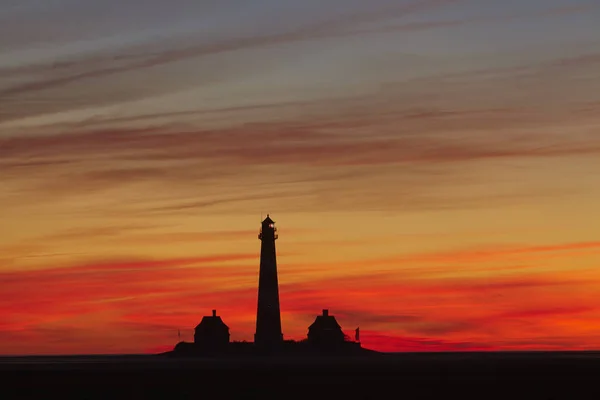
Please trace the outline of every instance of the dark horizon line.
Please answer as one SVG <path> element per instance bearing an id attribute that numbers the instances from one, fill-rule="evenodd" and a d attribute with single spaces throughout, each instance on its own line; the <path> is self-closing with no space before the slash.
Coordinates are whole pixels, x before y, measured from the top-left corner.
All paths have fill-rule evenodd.
<path id="1" fill-rule="evenodd" d="M 389 352 L 372 350 L 383 355 L 410 355 L 421 354 L 425 355 L 466 354 L 538 354 L 542 353 L 565 354 L 598 353 L 600 356 L 600 347 L 599 349 L 579 350 L 464 350 L 424 351 L 403 351 Z M 170 351 L 159 353 L 110 353 L 104 354 L 100 353 L 78 354 L 41 354 L 33 355 L 29 354 L 17 355 L 12 355 L 0 354 L 0 360 L 12 358 L 50 358 L 73 357 L 141 357 L 162 355 Z"/>

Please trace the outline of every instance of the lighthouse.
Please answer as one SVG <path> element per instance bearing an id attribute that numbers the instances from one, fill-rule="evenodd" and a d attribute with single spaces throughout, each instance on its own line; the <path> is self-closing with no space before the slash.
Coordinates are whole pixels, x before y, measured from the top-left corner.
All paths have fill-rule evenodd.
<path id="1" fill-rule="evenodd" d="M 260 268 L 259 275 L 258 302 L 256 324 L 256 331 L 254 340 L 256 345 L 262 348 L 271 349 L 277 347 L 283 342 L 280 311 L 277 268 L 275 242 L 278 237 L 274 221 L 267 215 L 266 219 L 262 221 L 261 230 L 258 237 L 261 241 Z"/>

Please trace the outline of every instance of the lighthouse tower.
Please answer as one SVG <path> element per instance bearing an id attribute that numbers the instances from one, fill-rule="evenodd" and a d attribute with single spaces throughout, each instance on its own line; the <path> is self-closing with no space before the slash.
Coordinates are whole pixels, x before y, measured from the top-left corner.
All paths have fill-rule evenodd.
<path id="1" fill-rule="evenodd" d="M 260 269 L 259 276 L 258 303 L 256 323 L 255 344 L 262 348 L 272 348 L 276 347 L 283 342 L 280 311 L 275 241 L 278 238 L 277 231 L 274 225 L 274 221 L 267 215 L 266 219 L 262 222 L 262 226 L 258 237 L 261 241 Z"/>

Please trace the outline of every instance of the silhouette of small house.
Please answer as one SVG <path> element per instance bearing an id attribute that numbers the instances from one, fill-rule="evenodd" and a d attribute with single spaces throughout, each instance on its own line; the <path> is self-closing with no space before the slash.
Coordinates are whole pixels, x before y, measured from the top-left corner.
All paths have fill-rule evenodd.
<path id="1" fill-rule="evenodd" d="M 345 336 L 340 325 L 339 325 L 334 316 L 329 315 L 328 309 L 324 309 L 322 315 L 317 316 L 314 322 L 308 327 L 308 342 L 317 345 L 332 345 L 342 343 L 345 341 Z"/>
<path id="2" fill-rule="evenodd" d="M 195 327 L 194 341 L 196 345 L 199 345 L 205 348 L 211 348 L 213 349 L 225 347 L 228 345 L 230 338 L 229 327 L 222 321 L 221 317 L 216 315 L 216 310 L 212 310 L 212 316 L 204 316 L 199 324 Z"/>

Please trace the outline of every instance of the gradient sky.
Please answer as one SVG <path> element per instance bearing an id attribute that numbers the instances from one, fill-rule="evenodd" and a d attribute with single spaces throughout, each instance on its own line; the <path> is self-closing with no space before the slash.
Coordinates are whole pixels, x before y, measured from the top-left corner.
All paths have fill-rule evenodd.
<path id="1" fill-rule="evenodd" d="M 380 350 L 587 349 L 600 348 L 600 4 L 595 0 L 473 0 L 469 1 L 341 0 L 0 0 L 0 354 L 133 353 L 170 349 L 177 341 L 177 330 L 190 342 L 195 325 L 215 308 L 230 327 L 233 340 L 252 340 L 255 321 L 260 218 L 269 212 L 279 227 L 278 254 L 284 337 L 300 339 L 321 309 L 328 308 L 349 335 L 360 325 L 364 346 Z"/>

